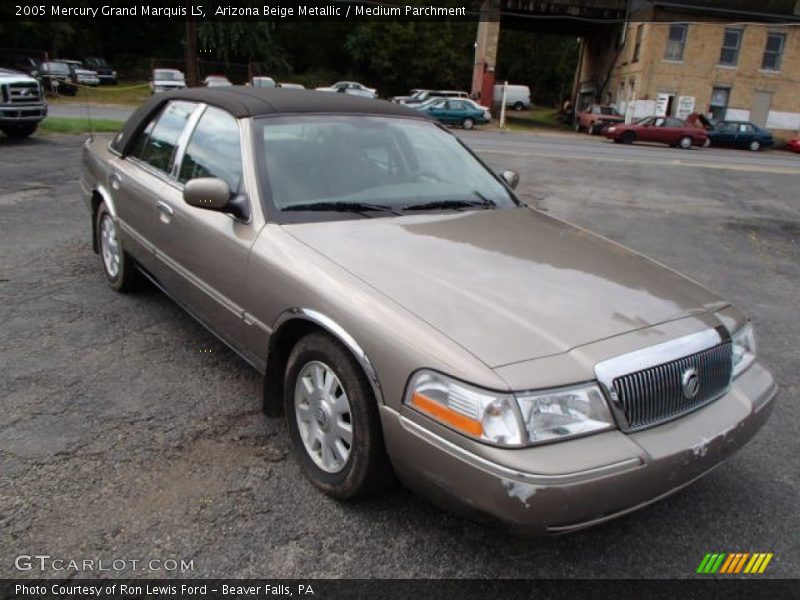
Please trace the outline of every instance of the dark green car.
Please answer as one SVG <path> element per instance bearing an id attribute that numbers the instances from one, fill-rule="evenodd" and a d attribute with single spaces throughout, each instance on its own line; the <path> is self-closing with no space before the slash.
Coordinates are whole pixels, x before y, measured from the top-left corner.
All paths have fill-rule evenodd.
<path id="1" fill-rule="evenodd" d="M 774 145 L 774 139 L 771 133 L 750 122 L 732 121 L 723 121 L 716 124 L 715 128 L 708 132 L 709 141 L 712 146 L 748 149 L 752 151 L 757 151 Z"/>
<path id="2" fill-rule="evenodd" d="M 444 124 L 451 125 L 459 125 L 466 129 L 471 129 L 477 124 L 485 124 L 489 123 L 491 119 L 491 115 L 488 109 L 480 106 L 470 100 L 462 99 L 452 99 L 440 98 L 423 104 L 416 108 L 425 112 L 439 121 Z"/>

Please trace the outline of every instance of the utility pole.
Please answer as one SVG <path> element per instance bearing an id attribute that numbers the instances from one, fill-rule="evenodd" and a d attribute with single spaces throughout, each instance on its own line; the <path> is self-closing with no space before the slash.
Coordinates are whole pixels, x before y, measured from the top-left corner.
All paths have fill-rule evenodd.
<path id="1" fill-rule="evenodd" d="M 191 16 L 187 16 L 186 25 L 185 54 L 185 73 L 188 86 L 198 86 L 199 80 L 197 57 L 197 23 Z M 191 9 L 187 5 L 187 14 L 191 15 Z"/>

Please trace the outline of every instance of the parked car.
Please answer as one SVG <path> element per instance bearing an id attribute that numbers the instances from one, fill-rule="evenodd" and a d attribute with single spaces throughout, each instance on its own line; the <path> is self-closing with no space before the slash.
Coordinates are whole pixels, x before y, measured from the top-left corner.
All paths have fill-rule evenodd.
<path id="1" fill-rule="evenodd" d="M 24 73 L 31 76 L 36 77 L 37 72 L 42 61 L 34 57 L 17 54 L 0 55 L 0 67 Z"/>
<path id="2" fill-rule="evenodd" d="M 504 520 L 518 531 L 562 533 L 615 518 L 685 487 L 738 450 L 763 426 L 773 408 L 777 382 L 756 356 L 753 329 L 744 313 L 702 286 L 617 244 L 524 205 L 513 192 L 516 174 L 493 172 L 454 136 L 420 113 L 393 103 L 306 91 L 232 88 L 225 95 L 201 89 L 151 97 L 112 140 L 98 135 L 84 145 L 81 180 L 104 279 L 116 291 L 130 290 L 140 275 L 147 277 L 264 374 L 264 408 L 269 415 L 285 414 L 289 437 L 304 474 L 325 493 L 345 500 L 376 491 L 396 473 L 408 486 L 457 507 Z"/>
<path id="3" fill-rule="evenodd" d="M 523 85 L 510 85 L 496 84 L 493 90 L 493 101 L 495 105 L 501 105 L 503 98 L 503 88 L 505 88 L 505 105 L 519 111 L 532 108 L 531 94 L 529 86 Z"/>
<path id="4" fill-rule="evenodd" d="M 630 125 L 622 123 L 610 126 L 604 130 L 605 137 L 617 143 L 630 144 L 639 141 L 661 143 L 689 150 L 693 146 L 704 147 L 707 143 L 708 136 L 704 129 L 687 125 L 685 121 L 672 117 L 648 117 Z"/>
<path id="5" fill-rule="evenodd" d="M 277 87 L 287 89 L 306 89 L 304 85 L 296 83 L 281 82 L 277 84 Z"/>
<path id="6" fill-rule="evenodd" d="M 459 125 L 468 130 L 473 129 L 476 124 L 486 124 L 490 122 L 491 116 L 489 110 L 474 103 L 470 100 L 462 99 L 439 98 L 430 101 L 418 109 L 446 125 Z"/>
<path id="7" fill-rule="evenodd" d="M 205 77 L 202 83 L 205 87 L 225 87 L 233 85 L 227 77 L 219 75 L 210 75 Z"/>
<path id="8" fill-rule="evenodd" d="M 71 72 L 68 64 L 60 61 L 49 61 L 47 62 L 42 62 L 36 72 L 36 76 L 42 84 L 44 89 L 51 92 L 71 96 L 76 95 L 78 89 L 73 83 L 71 79 Z"/>
<path id="9" fill-rule="evenodd" d="M 800 138 L 796 138 L 791 140 L 787 143 L 787 149 L 794 152 L 800 153 Z"/>
<path id="10" fill-rule="evenodd" d="M 275 80 L 271 77 L 262 76 L 252 77 L 251 84 L 254 87 L 269 88 L 273 88 L 277 86 Z"/>
<path id="11" fill-rule="evenodd" d="M 86 68 L 84 66 L 81 62 L 76 60 L 62 59 L 62 61 L 68 65 L 70 70 L 70 80 L 75 84 L 87 86 L 96 86 L 100 84 L 100 80 L 96 72 Z"/>
<path id="12" fill-rule="evenodd" d="M 117 72 L 104 58 L 96 57 L 86 57 L 83 62 L 86 67 L 96 72 L 101 84 L 106 84 L 117 85 L 119 77 Z"/>
<path id="13" fill-rule="evenodd" d="M 736 121 L 721 121 L 716 124 L 714 128 L 708 131 L 708 137 L 711 146 L 739 148 L 754 151 L 773 146 L 775 142 L 771 133 L 750 122 Z"/>
<path id="14" fill-rule="evenodd" d="M 443 98 L 470 99 L 468 92 L 453 90 L 421 90 L 403 103 L 415 108 L 434 99 Z"/>
<path id="15" fill-rule="evenodd" d="M 377 92 L 375 89 L 366 87 L 362 84 L 356 82 L 342 81 L 327 87 L 317 87 L 316 90 L 321 91 L 347 94 L 371 98 L 377 98 Z"/>
<path id="16" fill-rule="evenodd" d="M 606 127 L 624 122 L 624 117 L 618 113 L 615 107 L 604 105 L 595 104 L 587 107 L 582 111 L 578 112 L 575 118 L 574 128 L 576 132 L 586 131 L 591 135 L 602 134 Z"/>
<path id="17" fill-rule="evenodd" d="M 411 90 L 410 89 L 410 94 L 406 96 L 394 96 L 391 100 L 394 102 L 404 104 L 408 103 L 414 100 L 419 96 L 425 92 L 429 92 L 431 90 L 416 88 Z"/>
<path id="18" fill-rule="evenodd" d="M 31 76 L 15 70 L 0 68 L 0 130 L 6 135 L 13 138 L 22 138 L 27 137 L 34 133 L 38 125 L 47 115 L 47 105 L 41 84 Z"/>
<path id="19" fill-rule="evenodd" d="M 176 69 L 154 69 L 152 75 L 150 85 L 151 95 L 163 91 L 171 91 L 186 88 L 186 83 L 184 74 L 180 71 Z"/>

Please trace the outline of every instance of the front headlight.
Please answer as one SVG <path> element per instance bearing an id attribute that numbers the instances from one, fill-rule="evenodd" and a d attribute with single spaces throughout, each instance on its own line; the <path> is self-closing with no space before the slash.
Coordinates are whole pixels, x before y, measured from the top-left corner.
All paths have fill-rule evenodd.
<path id="1" fill-rule="evenodd" d="M 615 428 L 614 421 L 600 389 L 594 384 L 540 391 L 513 394 L 486 390 L 456 380 L 436 372 L 423 370 L 416 373 L 410 380 L 404 402 L 413 408 L 469 437 L 504 446 L 516 446 L 554 441 Z"/>
<path id="2" fill-rule="evenodd" d="M 732 335 L 732 347 L 733 377 L 736 377 L 747 369 L 754 361 L 756 357 L 756 341 L 752 325 L 749 321 L 748 323 Z"/>
<path id="3" fill-rule="evenodd" d="M 612 126 L 607 129 L 607 132 L 612 133 L 616 131 L 616 127 L 614 126 Z"/>

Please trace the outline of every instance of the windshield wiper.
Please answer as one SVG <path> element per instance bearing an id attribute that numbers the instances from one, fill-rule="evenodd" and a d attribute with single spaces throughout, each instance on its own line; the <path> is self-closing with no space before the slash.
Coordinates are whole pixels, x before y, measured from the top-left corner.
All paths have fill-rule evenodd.
<path id="1" fill-rule="evenodd" d="M 408 205 L 403 207 L 403 211 L 424 210 L 453 209 L 464 208 L 492 208 L 497 207 L 495 203 L 482 195 L 478 192 L 473 193 L 481 199 L 477 200 L 448 200 L 434 201 L 426 203 Z"/>
<path id="2" fill-rule="evenodd" d="M 293 205 L 283 208 L 282 211 L 331 211 L 352 212 L 362 214 L 368 212 L 390 212 L 396 215 L 400 214 L 391 206 L 358 202 L 314 202 Z"/>

